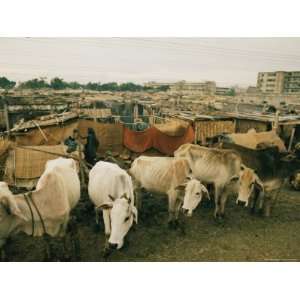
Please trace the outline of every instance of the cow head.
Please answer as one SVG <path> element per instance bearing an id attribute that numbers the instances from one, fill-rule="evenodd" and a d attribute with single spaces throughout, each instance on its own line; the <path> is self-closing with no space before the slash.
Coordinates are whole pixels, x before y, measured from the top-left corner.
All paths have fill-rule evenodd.
<path id="1" fill-rule="evenodd" d="M 209 199 L 209 195 L 208 191 L 204 185 L 198 180 L 192 177 L 187 177 L 187 181 L 182 185 L 181 185 L 176 188 L 178 190 L 182 190 L 185 192 L 182 209 L 183 213 L 190 217 L 191 216 L 192 216 L 193 211 L 200 203 L 203 197 L 203 194 L 206 194 Z"/>
<path id="2" fill-rule="evenodd" d="M 137 223 L 137 211 L 136 207 L 132 203 L 133 200 L 129 198 L 125 193 L 122 197 L 115 199 L 115 197 L 109 196 L 112 201 L 108 203 L 104 204 L 99 207 L 101 209 L 109 209 L 110 211 L 111 229 L 111 233 L 109 239 L 109 247 L 113 249 L 115 248 L 119 249 L 123 247 L 125 237 L 129 230 L 133 224 L 133 222 Z"/>
<path id="3" fill-rule="evenodd" d="M 261 193 L 264 193 L 264 187 L 262 182 L 259 178 L 255 171 L 251 169 L 244 166 L 242 166 L 241 169 L 239 181 L 239 187 L 238 196 L 235 204 L 244 203 L 245 208 L 246 207 L 247 207 L 249 203 L 250 197 L 255 188 L 259 189 Z"/>
<path id="4" fill-rule="evenodd" d="M 16 217 L 23 219 L 22 213 L 17 205 L 13 195 L 9 189 L 7 184 L 4 182 L 0 182 L 0 248 L 2 247 L 5 242 L 6 238 L 10 236 L 11 233 L 15 228 L 16 221 L 15 223 Z"/>

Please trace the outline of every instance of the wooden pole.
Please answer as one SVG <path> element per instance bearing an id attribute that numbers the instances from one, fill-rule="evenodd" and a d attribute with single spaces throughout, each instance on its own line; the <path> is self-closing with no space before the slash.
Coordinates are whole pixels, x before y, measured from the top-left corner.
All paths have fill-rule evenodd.
<path id="1" fill-rule="evenodd" d="M 47 143 L 48 141 L 48 139 L 45 134 L 41 128 L 38 123 L 33 120 L 32 121 L 37 127 L 43 137 L 46 141 Z"/>
<path id="2" fill-rule="evenodd" d="M 292 144 L 293 142 L 296 129 L 294 126 L 291 133 L 288 149 L 288 152 L 290 152 L 292 147 Z"/>
<path id="3" fill-rule="evenodd" d="M 7 132 L 8 134 L 8 138 L 10 135 L 10 127 L 9 120 L 8 105 L 6 98 L 4 101 L 4 113 L 6 125 Z"/>
<path id="4" fill-rule="evenodd" d="M 79 157 L 73 155 L 61 153 L 54 152 L 43 150 L 38 149 L 30 147 L 31 146 L 21 146 L 19 145 L 14 147 L 19 148 L 29 150 L 40 152 L 46 153 L 49 154 L 66 158 L 71 158 L 77 161 L 79 161 Z M 86 164 L 89 167 L 94 167 L 90 164 L 82 161 L 82 164 Z"/>

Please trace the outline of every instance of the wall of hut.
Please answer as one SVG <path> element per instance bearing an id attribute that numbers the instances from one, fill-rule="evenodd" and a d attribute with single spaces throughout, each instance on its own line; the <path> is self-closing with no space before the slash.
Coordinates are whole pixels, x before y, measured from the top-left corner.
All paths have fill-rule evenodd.
<path id="1" fill-rule="evenodd" d="M 234 133 L 235 131 L 235 124 L 233 120 L 198 120 L 194 122 L 196 138 L 197 143 L 206 144 L 208 138 L 211 138 L 217 135 L 225 133 Z"/>
<path id="2" fill-rule="evenodd" d="M 255 120 L 243 119 L 236 119 L 235 121 L 236 125 L 235 128 L 237 133 L 244 133 L 248 132 L 249 129 L 254 128 L 257 132 L 261 132 L 270 130 L 272 129 L 271 124 L 272 123 L 263 122 Z"/>

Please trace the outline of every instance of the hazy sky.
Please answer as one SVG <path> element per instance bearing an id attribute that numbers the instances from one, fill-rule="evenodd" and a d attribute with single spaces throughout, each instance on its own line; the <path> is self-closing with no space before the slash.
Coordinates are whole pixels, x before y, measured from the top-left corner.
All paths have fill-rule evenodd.
<path id="1" fill-rule="evenodd" d="M 96 38 L 0 38 L 0 76 L 5 76 L 16 81 L 20 81 L 43 76 L 49 79 L 55 76 L 61 77 L 68 81 L 78 81 L 84 83 L 89 81 L 106 82 L 112 81 L 123 82 L 130 81 L 141 83 L 148 81 L 169 81 L 186 80 L 191 81 L 214 80 L 219 85 L 227 86 L 237 84 L 244 86 L 256 84 L 257 72 L 262 71 L 289 70 L 300 70 L 300 38 L 260 38 L 254 39 L 230 38 Z"/>

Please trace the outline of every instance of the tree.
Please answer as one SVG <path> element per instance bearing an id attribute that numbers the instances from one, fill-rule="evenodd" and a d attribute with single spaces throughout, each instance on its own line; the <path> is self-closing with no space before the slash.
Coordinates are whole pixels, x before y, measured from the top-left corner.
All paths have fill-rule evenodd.
<path id="1" fill-rule="evenodd" d="M 119 90 L 122 91 L 139 91 L 143 90 L 143 87 L 141 85 L 135 84 L 131 82 L 127 82 L 129 83 L 123 83 L 119 85 Z"/>
<path id="2" fill-rule="evenodd" d="M 119 87 L 117 83 L 115 82 L 110 82 L 108 83 L 102 84 L 100 88 L 102 88 L 99 90 L 104 91 L 118 91 L 119 89 Z"/>
<path id="3" fill-rule="evenodd" d="M 22 89 L 36 89 L 49 88 L 49 84 L 46 82 L 44 78 L 39 78 L 41 79 L 35 78 L 21 83 L 19 86 Z"/>
<path id="4" fill-rule="evenodd" d="M 230 88 L 230 90 L 225 94 L 228 96 L 235 96 L 236 95 L 235 90 L 234 88 Z"/>
<path id="5" fill-rule="evenodd" d="M 58 77 L 56 77 L 52 79 L 50 83 L 50 87 L 57 90 L 64 89 L 68 87 L 68 84 L 62 79 Z"/>
<path id="6" fill-rule="evenodd" d="M 89 82 L 83 87 L 89 90 L 91 90 L 100 91 L 101 89 L 101 83 L 97 83 Z"/>
<path id="7" fill-rule="evenodd" d="M 8 80 L 6 77 L 0 77 L 0 88 L 6 89 L 10 89 L 14 87 L 15 87 L 16 83 L 16 82 Z"/>
<path id="8" fill-rule="evenodd" d="M 73 82 L 71 82 L 67 83 L 67 86 L 71 89 L 79 89 L 83 86 L 81 84 L 75 81 Z"/>

